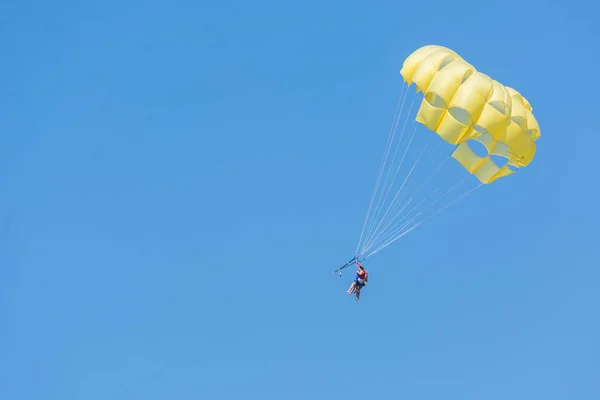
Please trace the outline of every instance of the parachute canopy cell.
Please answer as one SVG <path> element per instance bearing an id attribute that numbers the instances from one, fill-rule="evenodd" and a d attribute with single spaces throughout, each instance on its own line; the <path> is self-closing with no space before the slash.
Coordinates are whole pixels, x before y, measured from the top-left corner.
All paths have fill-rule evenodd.
<path id="1" fill-rule="evenodd" d="M 406 59 L 400 72 L 407 85 L 415 84 L 417 92 L 423 93 L 423 98 L 417 114 L 416 120 L 447 142 L 456 146 L 451 156 L 470 173 L 474 175 L 483 183 L 487 184 L 513 173 L 519 168 L 530 164 L 534 157 L 536 150 L 535 142 L 541 135 L 539 126 L 533 114 L 531 104 L 515 89 L 503 85 L 477 70 L 454 51 L 441 46 L 429 45 L 418 49 Z M 471 141 L 479 142 L 488 153 L 484 156 L 477 155 L 470 147 Z M 499 165 L 498 158 L 505 161 L 503 165 Z"/>

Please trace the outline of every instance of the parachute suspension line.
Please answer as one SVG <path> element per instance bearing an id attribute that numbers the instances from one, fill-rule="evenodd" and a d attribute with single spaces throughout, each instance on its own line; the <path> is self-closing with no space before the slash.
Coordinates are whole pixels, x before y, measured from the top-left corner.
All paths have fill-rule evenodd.
<path id="1" fill-rule="evenodd" d="M 386 236 L 389 232 L 388 228 L 393 224 L 396 219 L 402 215 L 402 213 L 411 201 L 415 200 L 416 196 L 431 180 L 441 169 L 446 162 L 451 158 L 451 155 L 446 156 L 437 166 L 434 172 L 424 179 L 420 185 L 411 195 L 408 201 L 403 204 L 403 200 L 409 190 L 413 186 L 413 182 L 406 186 L 406 184 L 413 173 L 424 152 L 433 136 L 430 136 L 425 146 L 410 170 L 400 188 L 396 193 L 393 199 L 381 220 L 375 229 L 366 241 L 361 250 L 358 254 L 363 255 L 376 245 L 381 238 Z M 408 146 L 404 154 L 403 161 L 408 151 L 416 130 L 416 127 Z M 383 225 L 383 229 L 378 229 Z M 394 225 L 393 229 L 398 225 Z"/>
<path id="2" fill-rule="evenodd" d="M 410 118 L 412 109 L 414 105 L 414 100 L 413 100 L 406 116 L 400 136 L 396 145 L 395 150 L 390 163 L 387 167 L 387 172 L 382 189 L 379 194 L 374 211 L 370 217 L 368 228 L 365 237 L 365 242 L 374 234 L 374 230 L 385 203 L 384 196 L 386 199 L 393 184 L 392 180 L 388 189 L 388 182 L 391 174 L 396 162 L 396 158 L 403 143 L 409 118 Z M 362 246 L 364 248 L 364 241 Z"/>
<path id="3" fill-rule="evenodd" d="M 355 254 L 357 253 L 362 241 L 366 227 L 370 217 L 373 204 L 381 181 L 381 177 L 385 168 L 393 140 L 396 132 L 398 121 L 403 110 L 408 90 L 409 89 L 403 86 L 396 108 L 394 116 L 388 137 L 384 154 L 375 185 L 374 186 L 373 191 L 367 213 L 365 218 Z"/>
<path id="4" fill-rule="evenodd" d="M 400 147 L 406 129 L 406 125 L 414 104 L 414 99 L 407 114 L 405 122 L 399 139 L 390 163 L 390 167 L 387 172 L 386 177 L 384 181 L 383 188 L 378 198 L 377 203 L 374 210 L 373 217 L 370 222 L 367 231 L 367 237 L 370 237 L 372 235 L 372 231 L 378 218 L 379 214 L 381 210 L 383 196 L 382 195 L 387 185 L 389 177 L 393 168 L 392 168 L 395 162 L 396 156 Z M 399 121 L 400 116 L 398 116 Z"/>
<path id="5" fill-rule="evenodd" d="M 411 203 L 416 200 L 417 195 L 423 188 L 427 186 L 451 156 L 447 156 L 439 163 L 434 172 L 425 178 L 419 186 L 403 204 L 400 209 L 385 226 L 377 237 L 373 238 L 361 253 L 361 257 L 368 258 L 418 227 L 444 210 L 457 202 L 475 190 L 473 189 L 464 195 L 460 196 L 450 204 L 433 214 L 415 222 L 416 219 L 423 214 L 434 205 L 438 203 L 466 179 L 470 176 L 468 175 L 463 177 L 456 182 L 445 194 L 431 202 L 429 205 L 425 205 L 425 209 L 421 211 L 404 223 L 402 223 L 428 199 L 426 198 L 422 200 L 400 219 L 396 221 L 407 207 Z M 405 196 L 411 184 L 400 198 Z M 427 197 L 433 196 L 436 190 Z M 388 229 L 391 224 L 393 224 L 392 228 Z M 412 168 L 409 174 L 409 177 L 412 173 Z"/>
<path id="6" fill-rule="evenodd" d="M 373 248 L 382 240 L 397 229 L 400 224 L 407 218 L 427 200 L 425 199 L 421 200 L 418 204 L 414 206 L 404 215 L 403 214 L 404 210 L 416 199 L 409 199 L 409 200 L 399 205 L 400 209 L 396 212 L 392 219 L 390 218 L 385 227 L 381 230 L 379 234 L 370 241 L 369 245 L 365 248 L 365 252 Z"/>
<path id="7" fill-rule="evenodd" d="M 407 214 L 394 224 L 394 226 L 369 246 L 365 251 L 365 253 L 370 252 L 373 248 L 377 249 L 382 246 L 390 240 L 393 240 L 399 234 L 409 225 L 414 222 L 417 218 L 423 214 L 423 211 L 419 212 L 413 216 L 406 222 L 401 223 L 406 219 L 424 203 L 426 199 L 424 199 L 412 208 Z M 408 205 L 408 203 L 404 206 Z"/>
<path id="8" fill-rule="evenodd" d="M 431 180 L 440 170 L 443 166 L 451 157 L 450 155 L 444 159 L 438 166 L 434 172 L 425 179 L 419 187 L 411 196 L 412 197 L 416 196 L 420 191 L 422 189 L 428 184 Z"/>
<path id="9" fill-rule="evenodd" d="M 469 175 L 465 175 L 467 176 L 464 176 L 460 179 L 452 186 L 440 197 L 436 200 L 431 203 L 431 206 L 433 206 L 438 203 L 451 192 L 457 187 L 464 181 L 469 177 Z"/>
<path id="10" fill-rule="evenodd" d="M 401 168 L 407 153 L 413 140 L 417 127 L 415 121 L 413 131 L 410 139 L 407 145 L 403 155 L 397 168 L 393 178 L 382 199 L 381 205 L 382 207 L 385 205 L 390 192 Z M 379 215 L 376 215 L 373 223 L 375 223 L 379 217 Z M 393 168 L 390 168 L 390 170 L 388 173 L 388 177 L 391 172 Z M 383 211 L 380 207 L 379 212 Z M 398 148 L 399 148 L 400 143 L 399 141 Z M 400 141 L 403 138 L 401 137 Z M 402 133 L 404 133 L 404 129 Z"/>
<path id="11" fill-rule="evenodd" d="M 462 124 L 457 119 L 441 125 L 440 115 L 451 115 L 455 106 L 466 112 L 471 121 L 470 128 L 485 132 L 495 129 L 497 124 L 512 123 L 516 115 L 510 108 L 510 102 L 521 104 L 527 110 L 526 123 L 514 128 L 506 138 L 496 140 L 504 147 L 499 152 L 508 152 L 518 158 L 520 167 L 529 165 L 535 153 L 535 140 L 540 136 L 538 123 L 533 116 L 529 102 L 516 91 L 494 81 L 468 63 L 453 51 L 442 46 L 428 45 L 415 50 L 404 62 L 401 74 L 406 86 L 399 114 L 397 105 L 393 124 L 373 191 L 356 250 L 354 260 L 363 260 L 372 256 L 472 194 L 483 185 L 481 173 L 497 172 L 492 165 L 470 165 L 469 159 L 464 159 L 456 142 L 467 144 L 462 140 L 449 140 L 448 134 L 455 134 Z M 413 100 L 400 135 L 396 135 L 403 113 L 408 91 L 413 82 L 416 86 L 416 94 L 422 93 L 421 107 Z M 427 107 L 427 90 L 434 92 L 446 91 L 453 105 L 432 109 Z M 502 115 L 501 120 L 480 118 L 475 122 L 476 115 L 467 110 L 480 109 L 490 102 L 491 97 L 497 99 L 493 105 Z M 475 86 L 455 81 L 455 75 L 439 71 L 451 64 L 459 70 L 470 71 L 469 75 L 476 79 Z M 416 129 L 411 133 L 406 131 L 414 103 L 419 110 L 413 120 L 434 134 L 415 135 Z M 421 149 L 422 143 L 435 137 L 436 142 L 425 147 L 417 159 L 417 152 L 408 155 L 410 147 Z M 441 169 L 452 157 L 459 163 L 447 169 Z M 478 95 L 480 89 L 491 93 L 488 100 Z M 421 72 L 426 70 L 427 78 L 422 81 L 419 77 Z M 454 149 L 447 152 L 448 144 L 453 144 Z M 426 149 L 428 154 L 421 158 Z"/>
<path id="12" fill-rule="evenodd" d="M 379 170 L 377 179 L 373 189 L 373 191 L 368 209 L 363 225 L 356 251 L 357 252 L 360 247 L 368 220 L 369 218 L 374 201 L 384 169 L 395 134 L 398 121 L 402 112 L 408 92 L 408 87 L 403 86 L 397 104 L 394 116 L 388 137 L 388 141 L 387 141 L 383 159 Z"/>
<path id="13" fill-rule="evenodd" d="M 421 200 L 418 204 L 412 207 L 405 215 L 398 219 L 402 214 L 403 211 L 412 203 L 413 199 L 412 199 L 404 203 L 404 204 L 396 215 L 387 225 L 385 229 L 381 231 L 379 235 L 372 240 L 368 245 L 363 252 L 363 254 L 378 246 L 381 242 L 389 239 L 389 236 L 393 236 L 398 229 L 401 229 L 403 221 L 407 218 L 424 203 L 426 199 Z"/>
<path id="14" fill-rule="evenodd" d="M 425 223 L 429 220 L 438 215 L 442 212 L 465 198 L 471 194 L 483 185 L 483 183 L 479 183 L 477 186 L 468 190 L 459 196 L 451 202 L 436 212 L 429 216 L 419 221 L 414 224 L 409 228 L 405 230 L 404 229 L 408 223 L 399 228 L 397 231 L 399 234 L 392 239 L 384 243 L 366 256 L 363 256 L 363 260 L 364 259 L 368 258 L 380 251 L 397 240 L 401 238 Z M 460 180 L 453 188 L 463 181 L 467 176 Z M 409 223 L 413 221 L 416 217 L 423 213 L 419 213 L 419 214 L 409 221 Z M 446 194 L 450 192 L 453 189 L 450 189 Z M 442 199 L 440 197 L 436 202 Z"/>
<path id="15" fill-rule="evenodd" d="M 365 259 L 370 257 L 382 250 L 397 240 L 401 238 L 417 228 L 423 223 L 419 222 L 418 222 L 405 231 L 403 232 L 394 239 L 388 242 L 375 250 L 364 257 Z"/>
<path id="16" fill-rule="evenodd" d="M 383 209 L 384 204 L 385 205 L 391 190 L 397 177 L 400 170 L 403 164 L 407 153 L 412 143 L 417 127 L 415 126 L 412 133 L 410 140 L 405 150 L 401 160 L 397 168 L 393 178 L 386 192 L 382 202 L 382 207 L 379 211 L 380 214 Z M 398 193 L 397 193 L 393 200 L 387 208 L 377 227 L 376 226 L 369 236 L 370 241 L 376 233 L 381 223 L 392 207 L 397 197 Z M 374 217 L 373 225 L 375 224 L 379 218 L 379 214 Z"/>
<path id="17" fill-rule="evenodd" d="M 457 203 L 471 194 L 476 190 L 482 186 L 483 186 L 483 183 L 479 183 L 476 187 L 470 189 L 459 196 L 457 198 L 429 217 L 426 219 L 430 219 L 434 217 L 453 205 Z"/>
<path id="18" fill-rule="evenodd" d="M 391 210 L 394 209 L 394 213 L 397 208 L 397 206 L 401 205 L 401 200 L 406 193 L 404 193 L 398 198 L 403 189 L 418 163 L 421 158 L 427 147 L 427 143 L 422 151 L 410 170 L 399 189 L 396 193 L 394 197 L 373 233 L 369 238 L 362 250 L 360 254 L 364 254 L 370 248 L 374 241 L 378 239 L 386 230 L 393 221 L 398 215 L 394 217 L 392 212 L 391 221 L 381 230 L 378 229 L 385 221 L 387 222 L 386 218 Z M 416 130 L 416 127 L 413 133 L 413 137 Z M 402 210 L 400 210 L 398 214 L 402 212 Z M 408 146 L 406 150 L 408 151 Z"/>
<path id="19" fill-rule="evenodd" d="M 402 207 L 397 213 L 392 213 L 391 221 L 386 225 L 384 227 L 378 238 L 374 238 L 371 243 L 380 238 L 390 225 L 401 215 L 403 211 L 406 207 L 411 202 L 416 199 L 417 194 L 420 192 L 439 171 L 445 163 L 450 157 L 449 155 L 441 162 L 433 173 L 424 179 L 420 186 L 410 195 L 409 199 L 405 202 L 403 206 L 401 204 L 401 200 L 407 193 L 409 188 L 412 184 L 407 187 L 405 192 L 400 197 L 398 204 Z M 402 186 L 404 185 L 412 173 L 423 153 L 421 154 L 413 166 L 405 180 Z M 424 146 L 427 147 L 427 144 Z M 367 251 L 368 249 L 362 252 Z"/>

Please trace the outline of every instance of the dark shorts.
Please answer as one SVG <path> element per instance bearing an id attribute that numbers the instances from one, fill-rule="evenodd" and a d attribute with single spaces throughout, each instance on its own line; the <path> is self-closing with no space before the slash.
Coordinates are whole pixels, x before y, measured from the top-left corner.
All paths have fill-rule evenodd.
<path id="1" fill-rule="evenodd" d="M 365 284 L 364 280 L 361 280 L 359 278 L 355 278 L 355 281 L 354 282 L 358 285 L 356 286 L 363 287 L 365 286 Z M 362 283 L 360 282 L 362 281 Z"/>

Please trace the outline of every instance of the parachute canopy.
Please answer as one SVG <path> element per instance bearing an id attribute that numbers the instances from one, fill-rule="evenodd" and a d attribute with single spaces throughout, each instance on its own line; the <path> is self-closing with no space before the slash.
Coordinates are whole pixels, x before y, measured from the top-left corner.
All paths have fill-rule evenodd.
<path id="1" fill-rule="evenodd" d="M 470 173 L 475 175 L 481 182 L 487 184 L 513 173 L 519 168 L 530 164 L 536 152 L 536 140 L 541 136 L 539 126 L 533 114 L 531 105 L 519 92 L 498 82 L 478 71 L 455 52 L 442 46 L 428 45 L 418 49 L 405 60 L 400 73 L 408 85 L 415 83 L 417 92 L 422 92 L 424 96 L 415 120 L 435 132 L 445 141 L 457 146 L 451 156 Z M 479 156 L 468 145 L 474 140 L 485 147 L 487 155 Z M 504 163 L 497 162 L 498 156 Z"/>
<path id="2" fill-rule="evenodd" d="M 477 70 L 454 51 L 441 46 L 429 45 L 418 49 L 407 57 L 400 72 L 404 82 L 371 198 L 354 257 L 345 267 L 375 254 L 471 194 L 478 188 L 512 174 L 517 170 L 531 163 L 536 153 L 536 141 L 540 136 L 540 128 L 533 114 L 531 105 L 518 91 L 502 84 Z M 416 93 L 404 118 L 405 105 L 409 88 L 414 82 Z M 419 102 L 420 106 L 415 116 L 413 108 Z M 426 134 L 417 133 L 418 128 L 422 128 Z M 457 162 L 446 163 L 452 158 Z M 399 130 L 402 118 L 404 122 Z"/>

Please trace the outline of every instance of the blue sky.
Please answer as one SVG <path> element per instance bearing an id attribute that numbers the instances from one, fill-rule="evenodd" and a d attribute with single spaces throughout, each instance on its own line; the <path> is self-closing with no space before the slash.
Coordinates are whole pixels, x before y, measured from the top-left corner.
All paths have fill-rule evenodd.
<path id="1" fill-rule="evenodd" d="M 1 80 L 0 157 L 0 306 L 3 320 L 0 331 L 0 398 L 25 400 L 118 399 L 336 399 L 351 396 L 378 399 L 593 399 L 600 393 L 600 350 L 597 185 L 598 114 L 599 10 L 592 2 L 441 2 L 343 1 L 316 2 L 88 1 L 7 2 L 0 7 Z M 542 130 L 536 158 L 529 168 L 471 196 L 365 262 L 371 279 L 359 303 L 344 294 L 353 273 L 338 277 L 331 272 L 353 255 L 401 86 L 402 59 L 426 43 L 450 46 L 481 71 L 518 90 L 531 102 Z"/>

